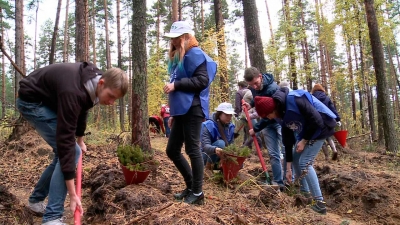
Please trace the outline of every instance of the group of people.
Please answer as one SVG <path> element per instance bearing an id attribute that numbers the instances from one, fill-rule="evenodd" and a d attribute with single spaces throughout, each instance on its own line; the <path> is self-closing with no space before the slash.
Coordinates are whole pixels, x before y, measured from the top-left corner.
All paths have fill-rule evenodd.
<path id="1" fill-rule="evenodd" d="M 290 91 L 287 87 L 279 87 L 271 74 L 262 74 L 257 68 L 251 67 L 245 70 L 244 81 L 239 83 L 238 97 L 246 101 L 244 105 L 236 101 L 235 108 L 229 103 L 221 103 L 213 115 L 209 116 L 209 88 L 217 72 L 217 65 L 199 46 L 192 29 L 186 21 L 173 22 L 169 33 L 164 36 L 170 38 L 170 48 L 168 54 L 168 69 L 170 79 L 163 89 L 168 96 L 169 104 L 163 105 L 161 112 L 165 125 L 168 140 L 166 154 L 176 167 L 184 179 L 185 189 L 174 195 L 175 199 L 191 204 L 204 204 L 203 181 L 204 166 L 210 169 L 224 152 L 225 147 L 233 143 L 235 130 L 232 120 L 233 116 L 242 117 L 243 128 L 246 132 L 243 144 L 251 147 L 251 136 L 256 135 L 264 140 L 269 153 L 274 183 L 284 187 L 284 178 L 291 183 L 293 171 L 296 178 L 300 178 L 302 194 L 313 197 L 312 209 L 320 213 L 326 213 L 325 203 L 322 196 L 317 177 L 312 164 L 324 141 L 332 135 L 337 122 L 340 118 L 321 86 L 313 89 L 313 95 L 303 90 Z M 111 68 L 104 73 L 90 62 L 53 64 L 36 70 L 20 81 L 20 87 L 18 92 L 17 107 L 21 114 L 37 131 L 53 149 L 54 155 L 53 161 L 43 172 L 28 201 L 28 206 L 31 211 L 43 217 L 42 225 L 63 225 L 64 202 L 68 192 L 70 200 L 70 210 L 78 210 L 83 214 L 82 204 L 75 191 L 74 181 L 76 165 L 81 154 L 87 150 L 83 139 L 89 109 L 97 104 L 110 105 L 127 93 L 129 84 L 127 74 L 119 68 Z M 247 107 L 251 113 L 251 118 L 254 128 L 250 130 L 243 118 L 241 107 Z M 282 170 L 281 159 L 281 145 L 285 148 L 284 155 L 285 163 Z M 182 154 L 183 143 L 191 165 Z M 43 203 L 48 198 L 47 206 Z"/>

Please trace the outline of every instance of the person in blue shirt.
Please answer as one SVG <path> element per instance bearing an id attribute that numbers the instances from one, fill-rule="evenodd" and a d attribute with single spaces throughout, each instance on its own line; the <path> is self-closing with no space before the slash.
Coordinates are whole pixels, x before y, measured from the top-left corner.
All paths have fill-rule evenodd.
<path id="1" fill-rule="evenodd" d="M 326 95 L 325 90 L 321 84 L 315 84 L 313 88 L 312 89 L 311 94 L 314 96 L 328 107 L 336 116 L 337 125 L 341 127 L 341 123 L 340 121 L 341 119 L 336 109 L 336 108 L 330 98 Z M 333 152 L 332 156 L 332 160 L 336 160 L 338 155 L 338 153 L 334 142 L 332 138 L 333 137 L 328 137 L 326 140 L 330 146 Z M 322 147 L 325 157 L 326 160 L 329 160 L 329 153 L 328 148 L 325 142 L 324 143 Z"/>
<path id="2" fill-rule="evenodd" d="M 326 203 L 324 202 L 317 175 L 313 167 L 313 163 L 326 138 L 333 134 L 336 123 L 336 115 L 325 105 L 306 91 L 302 90 L 289 91 L 289 88 L 280 88 L 270 97 L 262 97 L 256 96 L 255 103 L 256 110 L 260 117 L 269 119 L 282 118 L 282 133 L 283 143 L 285 147 L 285 154 L 287 166 L 286 177 L 290 183 L 292 175 L 292 167 L 295 173 L 296 178 L 300 180 L 300 191 L 305 196 L 309 196 L 313 198 L 311 208 L 315 211 L 322 214 L 326 214 Z"/>
<path id="3" fill-rule="evenodd" d="M 216 166 L 219 161 L 221 156 L 223 154 L 223 149 L 234 142 L 234 134 L 235 126 L 232 122 L 232 116 L 236 114 L 233 109 L 232 104 L 224 102 L 219 105 L 216 110 L 212 118 L 202 123 L 201 141 L 201 145 L 204 163 L 207 169 L 212 169 L 212 165 Z"/>
<path id="4" fill-rule="evenodd" d="M 174 195 L 174 199 L 182 200 L 186 203 L 191 204 L 204 204 L 204 195 L 202 190 L 204 166 L 200 146 L 200 135 L 202 122 L 208 117 L 209 99 L 209 87 L 215 76 L 217 69 L 217 64 L 205 53 L 198 46 L 198 42 L 194 36 L 194 32 L 187 22 L 183 21 L 176 21 L 172 25 L 169 33 L 164 36 L 171 38 L 170 45 L 168 67 L 168 71 L 170 75 L 170 82 L 164 86 L 164 92 L 168 94 L 170 110 L 170 116 L 168 124 L 171 128 L 171 132 L 168 141 L 166 149 L 167 155 L 172 161 L 181 174 L 185 181 L 186 187 L 183 191 Z M 182 150 L 183 143 L 185 146 L 185 151 L 191 161 L 190 165 L 183 155 Z"/>

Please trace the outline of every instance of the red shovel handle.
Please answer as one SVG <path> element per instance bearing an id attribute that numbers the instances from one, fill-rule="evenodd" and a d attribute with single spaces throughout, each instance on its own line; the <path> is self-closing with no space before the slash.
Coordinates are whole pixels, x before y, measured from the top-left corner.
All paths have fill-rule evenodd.
<path id="1" fill-rule="evenodd" d="M 267 171 L 263 157 L 258 143 L 257 138 L 255 135 L 252 135 L 253 139 L 257 152 L 259 158 L 262 166 L 263 171 L 266 172 L 268 172 Z M 245 113 L 248 124 L 250 129 L 254 129 L 253 128 L 248 111 L 247 107 L 245 105 L 245 101 L 242 99 L 243 110 Z"/>
<path id="2" fill-rule="evenodd" d="M 76 193 L 81 200 L 81 193 L 82 171 L 82 152 L 81 154 L 78 163 L 77 169 L 76 182 Z M 74 224 L 77 225 L 81 225 L 81 213 L 77 208 L 74 213 Z"/>

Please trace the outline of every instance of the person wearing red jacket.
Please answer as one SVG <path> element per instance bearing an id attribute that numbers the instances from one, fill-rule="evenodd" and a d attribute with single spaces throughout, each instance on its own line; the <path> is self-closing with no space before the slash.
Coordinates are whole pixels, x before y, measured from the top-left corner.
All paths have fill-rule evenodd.
<path id="1" fill-rule="evenodd" d="M 160 113 L 162 118 L 163 118 L 163 122 L 164 124 L 166 137 L 169 138 L 170 133 L 170 129 L 168 125 L 168 121 L 170 116 L 170 109 L 168 105 L 164 104 L 162 104 L 161 111 Z"/>

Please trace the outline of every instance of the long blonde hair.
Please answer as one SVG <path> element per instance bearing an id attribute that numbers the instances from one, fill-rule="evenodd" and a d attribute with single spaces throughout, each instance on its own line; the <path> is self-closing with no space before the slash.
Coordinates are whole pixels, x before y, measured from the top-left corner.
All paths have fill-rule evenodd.
<path id="1" fill-rule="evenodd" d="M 176 49 L 171 40 L 168 56 L 169 54 L 168 67 L 168 72 L 171 73 L 173 68 L 177 65 L 179 69 L 183 69 L 183 56 L 184 58 L 186 52 L 193 47 L 197 47 L 198 46 L 198 42 L 194 36 L 190 34 L 186 33 L 178 37 L 176 37 L 180 39 L 180 47 Z"/>

